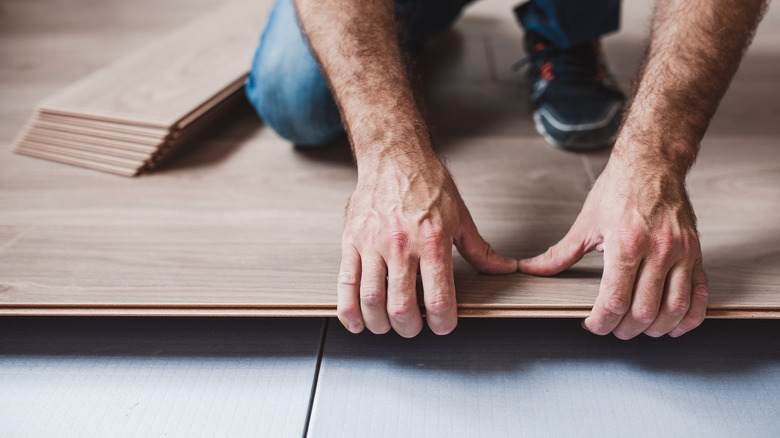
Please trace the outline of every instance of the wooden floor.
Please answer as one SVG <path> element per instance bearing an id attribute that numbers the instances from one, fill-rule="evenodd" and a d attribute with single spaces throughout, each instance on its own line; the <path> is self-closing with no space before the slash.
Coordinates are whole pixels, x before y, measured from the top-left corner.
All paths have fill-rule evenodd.
<path id="1" fill-rule="evenodd" d="M 322 150 L 297 150 L 264 127 L 246 104 L 156 174 L 130 179 L 12 154 L 10 144 L 37 102 L 70 83 L 209 10 L 217 1 L 118 2 L 5 0 L 0 7 L 0 139 L 0 269 L 0 314 L 181 315 L 334 315 L 335 282 L 344 205 L 355 183 L 356 173 L 344 140 Z M 533 130 L 524 77 L 509 73 L 509 66 L 521 57 L 520 32 L 508 13 L 510 2 L 486 1 L 471 6 L 453 31 L 441 36 L 423 56 L 428 104 L 440 153 L 445 156 L 481 232 L 500 251 L 519 258 L 542 251 L 568 231 L 607 154 L 570 154 L 548 147 Z M 701 156 L 688 182 L 699 219 L 705 263 L 712 291 L 708 317 L 780 317 L 780 82 L 776 81 L 780 65 L 780 13 L 773 7 L 761 28 L 703 143 Z M 479 275 L 460 259 L 456 259 L 456 287 L 462 316 L 584 316 L 597 294 L 601 268 L 600 255 L 590 255 L 574 268 L 552 279 L 516 274 L 502 277 Z M 623 32 L 606 40 L 607 56 L 620 82 L 627 88 L 642 48 L 649 8 L 635 3 L 624 12 Z"/>

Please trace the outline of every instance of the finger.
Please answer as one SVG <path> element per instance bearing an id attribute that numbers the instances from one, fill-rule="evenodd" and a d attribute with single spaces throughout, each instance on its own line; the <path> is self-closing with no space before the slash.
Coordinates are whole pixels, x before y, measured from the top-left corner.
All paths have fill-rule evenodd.
<path id="1" fill-rule="evenodd" d="M 342 255 L 338 278 L 338 282 L 337 289 L 338 293 L 337 310 L 338 317 L 342 324 L 352 333 L 360 333 L 364 327 L 359 300 L 360 288 L 361 264 L 360 255 L 354 246 L 345 243 L 342 247 Z"/>
<path id="2" fill-rule="evenodd" d="M 450 241 L 433 243 L 425 247 L 420 262 L 420 271 L 422 279 L 427 322 L 432 331 L 439 335 L 449 334 L 457 326 L 457 311 L 452 260 L 452 245 Z"/>
<path id="3" fill-rule="evenodd" d="M 605 252 L 604 261 L 604 268 L 598 296 L 590 315 L 583 322 L 583 326 L 594 334 L 606 335 L 616 328 L 629 309 L 638 268 L 641 262 L 641 258 L 628 254 L 621 256 L 625 251 L 613 246 L 608 246 Z"/>
<path id="4" fill-rule="evenodd" d="M 689 261 L 679 263 L 673 267 L 669 274 L 659 314 L 655 321 L 646 329 L 644 333 L 652 337 L 660 337 L 677 327 L 680 322 L 690 308 L 691 297 L 692 269 Z"/>
<path id="5" fill-rule="evenodd" d="M 525 259 L 519 261 L 519 268 L 522 272 L 534 275 L 542 275 L 544 276 L 555 275 L 567 269 L 579 261 L 589 250 L 586 244 L 585 233 L 576 228 L 576 223 L 565 236 L 556 244 L 552 246 L 545 252 L 533 258 Z"/>
<path id="6" fill-rule="evenodd" d="M 672 337 L 678 337 L 689 331 L 699 326 L 705 319 L 709 294 L 708 282 L 703 268 L 701 259 L 698 259 L 693 269 L 692 276 L 692 288 L 690 308 L 679 324 L 668 334 Z"/>
<path id="7" fill-rule="evenodd" d="M 670 269 L 659 258 L 646 258 L 641 264 L 638 271 L 635 286 L 628 292 L 632 294 L 632 301 L 629 310 L 618 325 L 613 331 L 616 337 L 623 340 L 630 339 L 645 331 L 657 318 L 664 292 L 665 283 Z"/>
<path id="8" fill-rule="evenodd" d="M 390 330 L 391 326 L 387 316 L 386 303 L 386 268 L 384 260 L 377 254 L 370 255 L 362 254 L 362 274 L 360 282 L 360 305 L 365 325 L 372 333 L 379 334 L 383 334 Z"/>
<path id="9" fill-rule="evenodd" d="M 395 331 L 400 335 L 407 338 L 416 336 L 422 330 L 422 320 L 417 300 L 416 285 L 416 279 L 419 263 L 417 259 L 411 256 L 407 256 L 399 260 L 395 259 L 388 264 L 388 288 L 387 313 L 390 323 Z"/>
<path id="10" fill-rule="evenodd" d="M 469 215 L 465 221 L 461 228 L 461 232 L 457 235 L 454 243 L 461 255 L 473 266 L 480 272 L 492 274 L 506 274 L 518 271 L 518 260 L 511 258 L 502 256 L 495 252 L 489 244 L 483 239 Z"/>

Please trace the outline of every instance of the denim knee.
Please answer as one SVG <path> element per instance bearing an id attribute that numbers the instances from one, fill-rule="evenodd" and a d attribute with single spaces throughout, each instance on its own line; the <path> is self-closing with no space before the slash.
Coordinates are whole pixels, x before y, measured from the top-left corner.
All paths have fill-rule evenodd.
<path id="1" fill-rule="evenodd" d="M 311 55 L 298 27 L 292 0 L 277 0 L 272 10 L 255 56 L 245 89 L 248 98 L 264 122 L 281 136 L 297 145 L 322 145 L 342 133 L 343 129 L 338 109 L 316 62 Z"/>

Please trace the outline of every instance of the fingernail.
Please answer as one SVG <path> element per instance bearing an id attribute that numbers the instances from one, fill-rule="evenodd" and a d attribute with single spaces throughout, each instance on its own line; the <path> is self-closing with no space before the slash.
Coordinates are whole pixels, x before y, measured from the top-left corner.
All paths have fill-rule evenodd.
<path id="1" fill-rule="evenodd" d="M 669 336 L 675 338 L 673 337 L 678 337 L 685 333 L 686 332 L 682 329 L 678 327 L 679 328 L 676 328 L 669 333 Z"/>
<path id="2" fill-rule="evenodd" d="M 362 329 L 362 324 L 358 321 L 353 321 L 349 323 L 349 330 L 353 333 L 359 333 Z"/>
<path id="3" fill-rule="evenodd" d="M 502 262 L 506 264 L 517 264 L 518 262 L 517 260 L 509 257 L 502 257 Z"/>

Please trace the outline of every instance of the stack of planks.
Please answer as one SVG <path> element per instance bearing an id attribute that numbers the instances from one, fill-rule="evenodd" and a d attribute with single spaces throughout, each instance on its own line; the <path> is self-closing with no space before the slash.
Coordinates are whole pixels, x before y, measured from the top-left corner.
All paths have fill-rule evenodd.
<path id="1" fill-rule="evenodd" d="M 15 152 L 27 155 L 127 176 L 133 176 L 154 168 L 175 149 L 190 140 L 241 97 L 245 80 L 269 7 L 269 1 L 240 0 L 229 3 L 182 27 L 152 44 L 86 77 L 39 103 L 30 120 L 16 141 Z"/>

